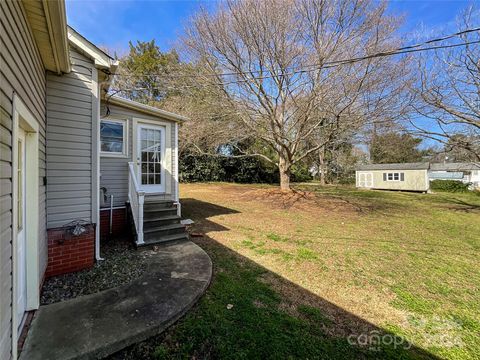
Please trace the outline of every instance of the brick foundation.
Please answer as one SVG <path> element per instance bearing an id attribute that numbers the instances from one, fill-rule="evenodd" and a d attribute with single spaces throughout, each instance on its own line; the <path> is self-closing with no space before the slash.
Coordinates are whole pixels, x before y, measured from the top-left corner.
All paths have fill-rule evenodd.
<path id="1" fill-rule="evenodd" d="M 47 229 L 48 244 L 48 262 L 45 277 L 49 277 L 66 273 L 78 271 L 93 266 L 95 254 L 95 224 L 86 225 L 87 231 L 79 236 L 71 235 L 68 230 L 61 228 Z"/>
<path id="2" fill-rule="evenodd" d="M 129 233 L 129 228 L 127 222 L 127 212 L 126 208 L 120 208 L 118 209 L 113 209 L 112 225 L 112 234 L 110 235 L 110 209 L 105 209 L 100 211 L 100 235 L 102 239 L 110 238 L 110 236 L 114 237 L 125 235 Z"/>

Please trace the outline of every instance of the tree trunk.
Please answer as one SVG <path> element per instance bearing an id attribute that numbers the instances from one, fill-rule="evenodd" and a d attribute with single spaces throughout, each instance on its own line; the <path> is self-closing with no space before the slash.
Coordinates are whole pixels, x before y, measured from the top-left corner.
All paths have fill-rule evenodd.
<path id="1" fill-rule="evenodd" d="M 281 157 L 280 158 L 279 165 L 278 165 L 280 176 L 280 187 L 282 191 L 289 191 L 290 189 L 290 168 L 289 164 L 287 160 Z"/>
<path id="2" fill-rule="evenodd" d="M 319 150 L 319 180 L 321 185 L 325 185 L 326 183 L 325 175 L 326 169 L 324 159 L 324 148 L 323 148 Z"/>

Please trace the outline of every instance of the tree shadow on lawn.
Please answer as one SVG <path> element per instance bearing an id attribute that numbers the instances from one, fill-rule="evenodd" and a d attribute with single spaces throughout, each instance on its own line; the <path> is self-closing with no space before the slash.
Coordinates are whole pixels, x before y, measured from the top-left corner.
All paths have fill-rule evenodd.
<path id="1" fill-rule="evenodd" d="M 438 359 L 434 355 L 409 343 L 401 337 L 376 326 L 278 275 L 207 236 L 195 238 L 196 243 L 204 249 L 212 259 L 214 266 L 212 282 L 206 293 L 194 307 L 179 321 L 164 333 L 112 355 L 109 359 L 169 359 L 173 358 L 208 359 L 284 359 L 288 358 L 319 359 Z M 214 226 L 205 217 L 238 212 L 196 200 L 190 199 L 183 202 L 184 215 L 196 221 L 195 230 L 206 232 Z M 230 231 L 227 227 L 219 226 L 224 231 Z"/>
<path id="2" fill-rule="evenodd" d="M 322 206 L 325 202 L 329 202 L 335 205 L 335 208 L 352 209 L 359 214 L 380 213 L 384 215 L 390 215 L 395 212 L 400 213 L 406 209 L 407 205 L 403 202 L 408 199 L 401 199 L 397 195 L 404 195 L 411 196 L 412 193 L 400 192 L 394 192 L 386 190 L 370 190 L 332 186 L 308 186 L 303 184 L 301 185 L 295 185 L 296 190 L 312 192 L 316 195 L 316 204 Z M 423 194 L 413 194 L 420 196 Z"/>
<path id="3" fill-rule="evenodd" d="M 480 204 L 467 201 L 458 198 L 452 197 L 442 197 L 437 199 L 437 203 L 443 204 L 445 208 L 449 210 L 465 212 L 466 213 L 480 213 Z M 478 198 L 480 201 L 480 196 Z"/>

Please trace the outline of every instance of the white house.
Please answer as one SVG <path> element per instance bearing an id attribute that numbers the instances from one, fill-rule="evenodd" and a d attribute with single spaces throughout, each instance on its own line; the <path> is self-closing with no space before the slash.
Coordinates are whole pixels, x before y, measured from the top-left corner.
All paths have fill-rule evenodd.
<path id="1" fill-rule="evenodd" d="M 184 117 L 118 97 L 109 97 L 108 91 L 118 65 L 114 59 L 67 25 L 64 0 L 21 0 L 17 1 L 0 1 L 0 37 L 2 44 L 0 55 L 0 259 L 0 359 L 15 359 L 17 355 L 17 342 L 24 326 L 27 312 L 38 308 L 41 285 L 45 277 L 90 267 L 100 257 L 100 235 L 112 214 L 112 226 L 124 226 L 127 209 L 133 218 L 137 245 L 187 237 L 184 226 L 180 224 L 180 208 L 178 190 L 178 128 Z M 101 201 L 101 186 L 113 200 L 111 209 L 103 210 L 100 205 L 109 206 L 109 202 Z"/>
<path id="2" fill-rule="evenodd" d="M 432 163 L 428 172 L 429 180 L 455 180 L 460 181 L 463 183 L 472 183 L 471 188 L 480 188 L 480 163 L 468 162 L 466 163 Z"/>

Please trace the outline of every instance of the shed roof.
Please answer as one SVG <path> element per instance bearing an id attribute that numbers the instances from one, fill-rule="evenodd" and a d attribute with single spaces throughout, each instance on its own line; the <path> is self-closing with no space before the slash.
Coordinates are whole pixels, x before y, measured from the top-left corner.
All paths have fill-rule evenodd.
<path id="1" fill-rule="evenodd" d="M 363 170 L 429 170 L 429 162 L 419 162 L 417 163 L 403 163 L 381 164 L 371 164 L 361 165 L 357 166 L 356 170 L 362 171 Z"/>
<path id="2" fill-rule="evenodd" d="M 480 170 L 480 163 L 469 162 L 465 162 L 463 163 L 432 163 L 430 166 L 430 170 L 435 171 L 461 171 Z"/>

